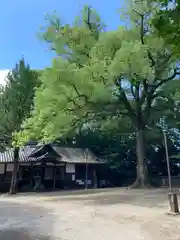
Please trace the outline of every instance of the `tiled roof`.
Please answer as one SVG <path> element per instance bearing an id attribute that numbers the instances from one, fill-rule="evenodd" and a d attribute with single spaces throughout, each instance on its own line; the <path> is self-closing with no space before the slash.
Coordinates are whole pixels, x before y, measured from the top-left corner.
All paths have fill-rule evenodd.
<path id="1" fill-rule="evenodd" d="M 45 152 L 49 151 L 50 154 L 50 151 L 52 155 L 57 160 L 61 162 L 74 163 L 88 163 L 95 164 L 102 163 L 102 160 L 100 160 L 88 149 L 85 150 L 80 148 L 62 147 L 57 146 L 59 145 L 45 144 L 47 145 L 42 145 L 37 147 L 32 153 L 32 156 L 36 156 L 39 160 L 39 156 L 43 157 L 43 155 L 46 156 Z"/>
<path id="2" fill-rule="evenodd" d="M 53 144 L 52 148 L 57 154 L 58 157 L 59 155 L 59 159 L 55 159 L 61 161 L 59 162 L 74 163 L 88 163 L 95 164 L 102 163 L 89 149 L 85 150 L 78 148 L 73 148 L 54 146 Z M 41 150 L 44 146 L 25 146 L 20 148 L 19 153 L 19 161 L 20 163 L 29 162 L 34 162 L 46 157 L 47 154 L 42 153 L 44 154 L 38 158 L 34 157 L 30 157 L 30 155 Z M 0 154 L 0 163 L 9 162 L 9 163 L 13 162 L 13 149 L 10 149 L 6 151 L 1 153 Z"/>
<path id="3" fill-rule="evenodd" d="M 89 149 L 85 150 L 84 150 L 80 148 L 73 148 L 63 147 L 53 146 L 53 148 L 58 154 L 61 158 L 60 160 L 61 162 L 74 163 L 95 163 L 93 164 L 99 163 L 99 162 L 97 158 Z"/>
<path id="4" fill-rule="evenodd" d="M 37 147 L 33 146 L 34 147 L 29 146 L 25 146 L 21 148 L 20 147 L 19 154 L 19 162 L 32 162 L 37 160 L 34 158 L 30 158 L 28 157 L 35 148 Z M 0 153 L 0 161 L 1 163 L 8 162 L 6 163 L 10 162 L 9 163 L 13 162 L 13 156 L 14 158 L 13 149 L 9 149 L 4 152 Z"/>

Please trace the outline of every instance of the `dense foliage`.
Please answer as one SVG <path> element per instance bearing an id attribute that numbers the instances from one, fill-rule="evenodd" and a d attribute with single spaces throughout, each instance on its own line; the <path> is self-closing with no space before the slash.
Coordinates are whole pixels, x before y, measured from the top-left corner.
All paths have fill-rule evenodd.
<path id="1" fill-rule="evenodd" d="M 35 87 L 38 86 L 38 74 L 36 71 L 32 71 L 29 66 L 25 64 L 24 58 L 18 62 L 13 70 L 9 72 L 7 77 L 5 86 L 1 86 L 0 101 L 0 129 L 1 149 L 12 147 L 13 141 L 13 137 L 16 132 L 20 131 L 22 122 L 29 116 L 31 111 L 33 107 L 33 100 L 35 91 Z M 19 149 L 16 145 L 14 148 L 14 165 L 11 184 L 10 190 L 10 194 L 16 193 L 16 188 L 18 165 Z"/>
<path id="2" fill-rule="evenodd" d="M 121 172 L 121 176 L 134 176 L 136 171 L 137 180 L 133 186 L 149 186 L 149 176 L 157 172 L 162 175 L 166 173 L 163 139 L 162 130 L 167 133 L 170 155 L 177 154 L 179 145 L 179 106 L 178 102 L 180 85 L 179 80 L 180 70 L 178 66 L 179 59 L 178 50 L 178 43 L 172 34 L 178 34 L 177 26 L 178 20 L 175 14 L 179 3 L 172 10 L 163 8 L 167 1 L 141 1 L 127 1 L 127 7 L 121 17 L 127 20 L 127 27 L 120 26 L 116 31 L 105 31 L 105 26 L 96 12 L 87 6 L 83 10 L 80 17 L 76 18 L 73 25 L 62 24 L 58 17 L 53 15 L 47 18 L 48 27 L 42 34 L 43 39 L 48 43 L 55 54 L 51 66 L 43 70 L 39 79 L 39 86 L 37 86 L 37 73 L 29 69 L 22 60 L 9 75 L 7 84 L 1 91 L 1 132 L 7 135 L 14 135 L 14 139 L 18 146 L 23 144 L 30 140 L 36 140 L 45 142 L 58 141 L 62 144 L 71 145 L 84 148 L 89 147 L 99 156 L 107 159 L 111 168 L 115 168 Z M 177 166 L 174 161 L 172 164 L 175 174 Z"/>
<path id="3" fill-rule="evenodd" d="M 131 24 L 131 28 L 120 27 L 115 31 L 103 32 L 103 25 L 97 15 L 88 8 L 85 8 L 82 17 L 73 26 L 67 25 L 61 25 L 59 20 L 56 18 L 50 21 L 50 25 L 44 35 L 46 40 L 50 43 L 57 55 L 53 62 L 51 67 L 45 69 L 42 79 L 42 85 L 36 90 L 35 106 L 31 117 L 24 123 L 24 132 L 20 133 L 19 138 L 27 138 L 35 136 L 44 141 L 51 141 L 70 130 L 71 126 L 96 127 L 101 121 L 108 121 L 115 126 L 121 125 L 122 119 L 127 118 L 127 122 L 136 135 L 137 169 L 137 179 L 135 186 L 140 184 L 141 186 L 148 185 L 147 162 L 145 147 L 144 145 L 145 141 L 146 128 L 151 125 L 156 126 L 163 116 L 154 117 L 154 111 L 157 107 L 158 101 L 162 102 L 163 94 L 162 88 L 169 82 L 175 79 L 179 73 L 176 56 L 172 50 L 171 46 L 158 35 L 150 23 L 153 17 L 153 12 L 156 13 L 154 5 L 150 4 L 146 1 L 132 2 L 127 6 L 126 15 Z"/>
<path id="4" fill-rule="evenodd" d="M 29 116 L 31 111 L 33 107 L 33 101 L 35 89 L 37 85 L 38 81 L 38 73 L 30 69 L 29 65 L 26 65 L 24 58 L 18 62 L 13 70 L 8 73 L 6 80 L 6 84 L 3 86 L 1 86 L 0 103 L 0 129 L 2 141 L 3 143 L 3 140 L 9 144 L 7 145 L 11 145 L 12 135 L 16 132 L 20 130 L 22 122 Z"/>
<path id="5" fill-rule="evenodd" d="M 158 0 L 160 1 L 155 1 L 156 5 L 158 2 L 159 10 L 157 13 L 154 17 L 153 22 L 154 25 L 158 31 L 159 36 L 163 37 L 165 41 L 173 46 L 173 49 L 178 55 L 180 51 L 180 3 L 180 1 L 178 0 Z"/>

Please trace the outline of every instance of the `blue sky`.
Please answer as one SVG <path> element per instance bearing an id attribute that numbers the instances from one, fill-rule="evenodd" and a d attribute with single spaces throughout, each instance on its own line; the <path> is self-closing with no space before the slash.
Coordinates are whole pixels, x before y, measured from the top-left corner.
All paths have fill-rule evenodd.
<path id="1" fill-rule="evenodd" d="M 39 41 L 37 37 L 37 33 L 39 29 L 44 23 L 44 18 L 46 13 L 50 13 L 55 10 L 56 10 L 61 17 L 61 19 L 65 22 L 71 23 L 76 15 L 77 16 L 80 11 L 85 4 L 89 4 L 98 11 L 103 20 L 108 26 L 108 28 L 113 29 L 117 27 L 120 23 L 120 21 L 118 13 L 118 9 L 123 6 L 123 0 L 113 0 L 109 1 L 97 0 L 29 0 L 1 0 L 0 17 L 0 27 L 1 31 L 0 44 L 0 52 L 1 56 L 0 61 L 0 70 L 13 68 L 16 62 L 24 55 L 25 60 L 30 64 L 32 68 L 42 68 L 49 65 L 51 60 L 52 55 L 50 51 L 48 50 L 48 46 Z"/>

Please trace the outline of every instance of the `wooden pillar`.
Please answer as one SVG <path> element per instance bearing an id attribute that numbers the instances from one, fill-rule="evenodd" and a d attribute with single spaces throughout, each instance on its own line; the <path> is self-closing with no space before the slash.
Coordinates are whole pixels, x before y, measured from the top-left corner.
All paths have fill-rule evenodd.
<path id="1" fill-rule="evenodd" d="M 4 166 L 4 173 L 3 177 L 5 177 L 7 172 L 7 163 L 5 163 Z"/>
<path id="2" fill-rule="evenodd" d="M 60 167 L 61 171 L 60 169 L 60 172 L 61 184 L 63 184 L 63 189 L 66 189 L 67 188 L 69 183 L 68 182 L 67 174 L 66 169 L 66 167 L 67 163 L 65 163 L 63 168 Z M 62 169 L 64 169 L 64 173 L 62 170 Z"/>
<path id="3" fill-rule="evenodd" d="M 19 186 L 20 172 L 20 163 L 18 163 L 17 168 L 17 185 L 16 189 L 17 187 L 17 193 L 19 190 Z"/>
<path id="4" fill-rule="evenodd" d="M 53 169 L 53 189 L 57 188 L 56 187 L 56 164 L 55 162 Z"/>
<path id="5" fill-rule="evenodd" d="M 41 184 L 39 184 L 44 186 L 45 178 L 45 174 L 46 168 L 47 166 L 45 162 L 43 162 L 41 166 Z"/>
<path id="6" fill-rule="evenodd" d="M 7 163 L 4 163 L 4 172 L 1 179 L 0 186 L 0 191 L 2 191 L 4 183 L 6 177 L 7 169 Z"/>
<path id="7" fill-rule="evenodd" d="M 88 171 L 89 170 L 88 167 L 87 159 L 86 157 L 85 170 L 85 189 L 88 189 L 88 174 L 89 176 Z"/>
<path id="8" fill-rule="evenodd" d="M 93 171 L 93 188 L 97 188 L 97 170 L 96 167 Z"/>
<path id="9" fill-rule="evenodd" d="M 30 185 L 33 190 L 33 174 L 34 176 L 33 167 L 33 163 L 31 161 L 30 168 Z"/>

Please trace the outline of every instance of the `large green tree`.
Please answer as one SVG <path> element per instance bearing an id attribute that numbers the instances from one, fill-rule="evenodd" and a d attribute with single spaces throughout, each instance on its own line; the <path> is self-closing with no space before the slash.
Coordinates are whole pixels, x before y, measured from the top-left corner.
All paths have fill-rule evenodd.
<path id="1" fill-rule="evenodd" d="M 0 99 L 1 97 L 0 106 L 0 132 L 1 142 L 4 148 L 8 148 L 13 146 L 13 136 L 16 132 L 20 130 L 22 122 L 29 117 L 30 112 L 33 106 L 33 102 L 35 87 L 38 86 L 38 76 L 39 74 L 35 71 L 31 70 L 29 65 L 25 63 L 24 58 L 18 62 L 13 70 L 9 72 L 6 80 L 6 84 L 1 88 L 1 92 Z M 17 174 L 18 168 L 19 148 L 14 146 L 14 165 L 11 184 L 10 191 L 11 194 L 15 193 L 16 191 Z"/>
<path id="2" fill-rule="evenodd" d="M 55 139 L 61 134 L 80 122 L 84 124 L 92 126 L 97 123 L 100 119 L 106 119 L 117 124 L 121 122 L 125 117 L 130 120 L 136 134 L 137 170 L 137 178 L 132 187 L 139 186 L 144 187 L 149 185 L 148 179 L 147 162 L 145 151 L 145 135 L 147 126 L 149 125 L 152 113 L 152 109 L 156 102 L 161 96 L 161 88 L 169 82 L 174 80 L 178 75 L 177 60 L 171 50 L 171 46 L 165 43 L 156 33 L 152 27 L 151 23 L 151 19 L 155 10 L 153 5 L 146 1 L 136 2 L 131 0 L 124 15 L 128 20 L 129 27 L 119 27 L 116 31 L 103 32 L 100 27 L 99 19 L 91 17 L 91 12 L 87 7 L 87 18 L 83 20 L 83 23 L 72 26 L 67 25 L 63 26 L 56 19 L 56 25 L 52 20 L 45 36 L 50 35 L 49 41 L 57 53 L 57 57 L 53 61 L 52 66 L 45 70 L 42 79 L 42 85 L 36 92 L 35 107 L 32 113 L 32 117 L 24 124 L 24 132 L 19 133 L 19 139 L 28 138 L 34 135 L 46 141 Z"/>

